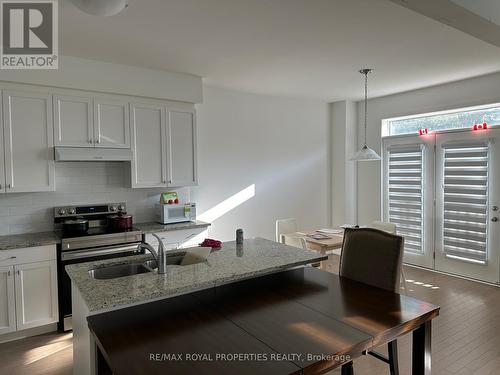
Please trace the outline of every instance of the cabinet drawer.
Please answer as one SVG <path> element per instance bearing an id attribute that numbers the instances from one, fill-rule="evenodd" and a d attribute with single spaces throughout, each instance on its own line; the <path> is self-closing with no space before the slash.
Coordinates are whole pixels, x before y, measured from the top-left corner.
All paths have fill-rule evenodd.
<path id="1" fill-rule="evenodd" d="M 4 266 L 13 265 L 36 262 L 56 259 L 56 245 L 44 245 L 46 246 L 41 246 L 8 250 L 0 250 L 0 266 Z"/>

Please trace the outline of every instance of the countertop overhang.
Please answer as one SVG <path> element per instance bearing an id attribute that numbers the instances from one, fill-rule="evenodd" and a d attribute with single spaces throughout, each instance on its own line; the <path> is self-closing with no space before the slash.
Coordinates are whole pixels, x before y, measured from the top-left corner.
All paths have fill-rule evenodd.
<path id="1" fill-rule="evenodd" d="M 318 262 L 328 258 L 316 252 L 293 247 L 261 238 L 245 239 L 243 245 L 236 245 L 235 241 L 225 242 L 220 249 L 214 249 L 205 262 L 186 266 L 167 266 L 167 273 L 162 275 L 152 272 L 106 280 L 97 280 L 92 278 L 88 272 L 92 269 L 127 263 L 138 263 L 149 259 L 150 255 L 143 255 L 112 259 L 103 261 L 82 263 L 66 266 L 66 270 L 74 285 L 79 291 L 91 314 L 122 307 L 175 296 L 273 273 L 296 267 Z M 169 251 L 168 256 L 176 256 L 183 249 Z"/>

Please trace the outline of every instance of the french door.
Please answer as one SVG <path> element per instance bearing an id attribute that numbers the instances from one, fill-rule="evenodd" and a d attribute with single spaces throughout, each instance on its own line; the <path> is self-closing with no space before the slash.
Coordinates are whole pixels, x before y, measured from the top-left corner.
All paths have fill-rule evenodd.
<path id="1" fill-rule="evenodd" d="M 383 162 L 384 168 L 383 173 L 384 195 L 383 204 L 384 220 L 396 224 L 398 233 L 405 237 L 404 259 L 406 263 L 418 265 L 429 268 L 433 268 L 434 214 L 433 202 L 434 172 L 434 137 L 405 136 L 385 138 L 384 143 Z"/>
<path id="2" fill-rule="evenodd" d="M 405 136 L 384 138 L 384 220 L 396 223 L 399 233 L 405 237 L 405 262 L 484 281 L 498 283 L 500 276 L 500 235 L 498 219 L 500 199 L 500 128 L 486 130 L 445 132 L 422 136 Z"/>
<path id="3" fill-rule="evenodd" d="M 499 282 L 499 236 L 498 215 L 500 182 L 500 151 L 498 143 L 500 139 L 500 129 L 488 129 L 490 130 L 462 132 L 436 135 L 436 175 L 440 177 L 436 189 L 436 214 L 435 269 L 490 282 Z"/>

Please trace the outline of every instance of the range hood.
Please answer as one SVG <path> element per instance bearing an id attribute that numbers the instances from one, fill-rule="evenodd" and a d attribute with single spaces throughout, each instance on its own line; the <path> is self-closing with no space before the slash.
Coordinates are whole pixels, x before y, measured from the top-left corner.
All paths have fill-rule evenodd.
<path id="1" fill-rule="evenodd" d="M 83 147 L 55 147 L 55 160 L 60 162 L 69 161 L 132 161 L 132 150 L 128 149 L 117 149 L 95 148 L 91 147 L 87 148 Z"/>

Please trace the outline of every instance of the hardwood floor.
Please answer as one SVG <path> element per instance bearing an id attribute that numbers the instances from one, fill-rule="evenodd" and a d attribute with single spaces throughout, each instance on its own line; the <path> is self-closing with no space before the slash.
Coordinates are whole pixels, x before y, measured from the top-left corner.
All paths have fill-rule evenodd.
<path id="1" fill-rule="evenodd" d="M 440 316 L 433 322 L 432 355 L 433 375 L 489 375 L 500 374 L 500 288 L 406 266 L 405 273 L 409 295 L 441 306 Z M 61 334 L 53 333 L 7 343 L 0 345 L 0 372 L 11 375 L 70 375 L 72 371 L 72 334 Z M 387 365 L 370 356 L 365 356 L 354 361 L 355 374 L 388 375 L 389 370 Z M 410 361 L 411 341 L 409 336 L 398 340 L 400 375 L 410 374 Z M 338 273 L 338 255 L 331 255 L 325 263 L 325 269 L 331 272 Z M 340 369 L 327 373 L 331 375 L 340 374 Z M 386 352 L 383 347 L 379 352 Z"/>

